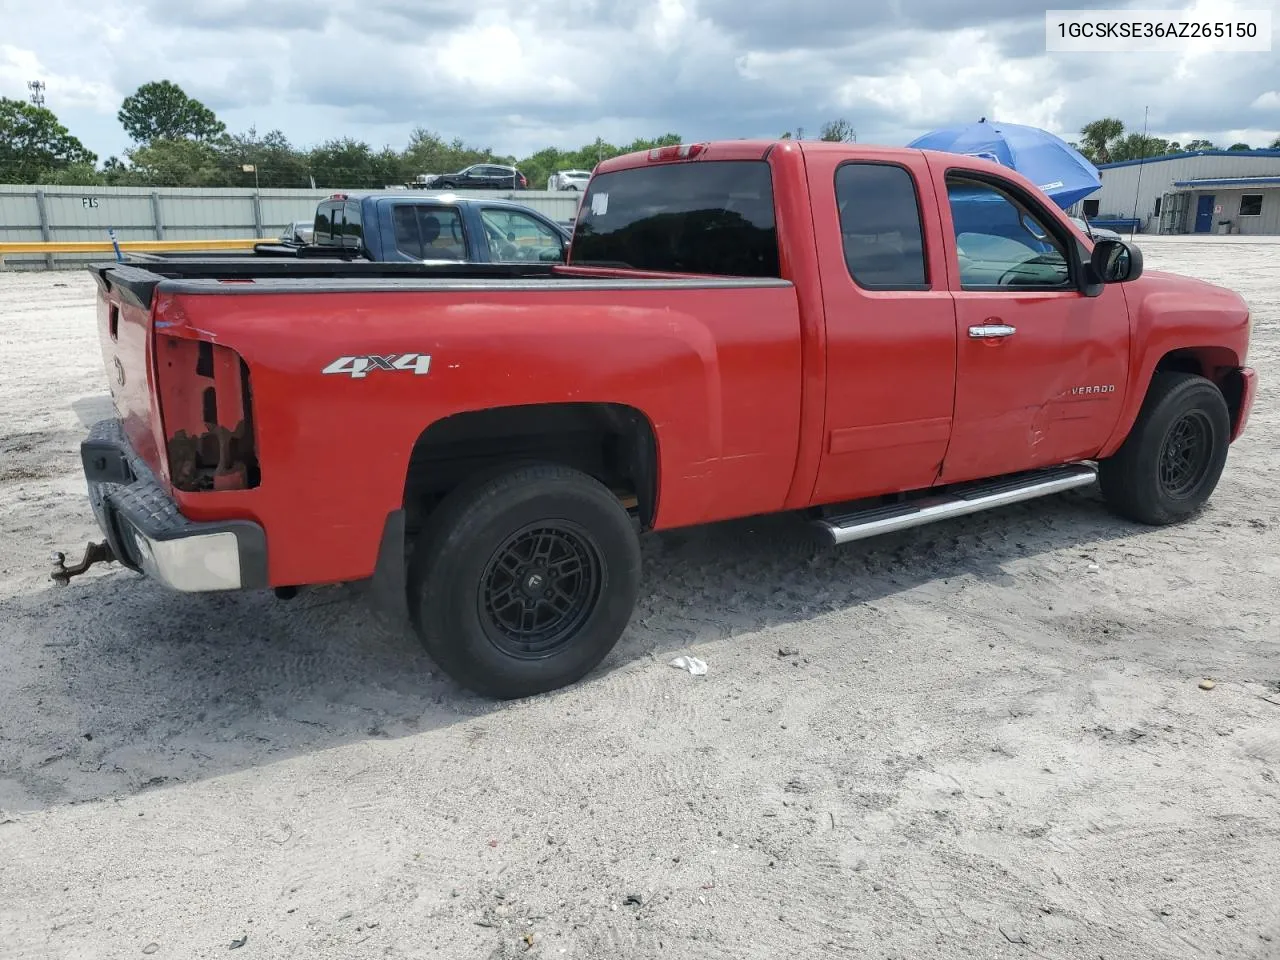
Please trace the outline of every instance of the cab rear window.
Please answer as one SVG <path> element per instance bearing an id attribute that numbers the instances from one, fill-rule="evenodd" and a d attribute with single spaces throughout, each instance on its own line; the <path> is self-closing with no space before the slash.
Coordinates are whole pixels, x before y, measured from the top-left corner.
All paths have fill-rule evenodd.
<path id="1" fill-rule="evenodd" d="M 770 166 L 764 161 L 726 160 L 658 164 L 596 175 L 591 182 L 578 214 L 571 250 L 572 264 L 624 267 L 648 271 L 761 278 L 778 278 L 780 271 Z"/>
<path id="2" fill-rule="evenodd" d="M 321 245 L 348 246 L 357 248 L 361 245 L 363 235 L 359 202 L 353 201 L 334 201 L 320 204 L 317 209 L 313 230 L 313 243 Z"/>

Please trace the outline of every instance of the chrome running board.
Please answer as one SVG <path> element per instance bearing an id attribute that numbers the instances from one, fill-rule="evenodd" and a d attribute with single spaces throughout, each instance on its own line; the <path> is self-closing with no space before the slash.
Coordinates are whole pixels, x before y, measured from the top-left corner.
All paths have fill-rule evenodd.
<path id="1" fill-rule="evenodd" d="M 877 506 L 821 517 L 815 524 L 830 537 L 832 543 L 841 544 L 924 525 L 940 520 L 966 515 L 1042 497 L 1093 484 L 1097 476 L 1096 467 L 1083 463 L 1073 464 L 960 485 L 935 495 L 927 495 L 916 500 Z"/>

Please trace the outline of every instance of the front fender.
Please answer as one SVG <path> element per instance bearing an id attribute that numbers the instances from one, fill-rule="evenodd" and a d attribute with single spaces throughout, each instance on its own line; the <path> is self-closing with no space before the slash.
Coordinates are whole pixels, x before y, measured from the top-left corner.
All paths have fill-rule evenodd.
<path id="1" fill-rule="evenodd" d="M 1123 285 L 1132 321 L 1131 349 L 1126 400 L 1114 431 L 1098 456 L 1106 459 L 1119 449 L 1135 423 L 1151 383 L 1162 363 L 1193 366 L 1202 374 L 1222 386 L 1228 374 L 1246 362 L 1250 333 L 1249 305 L 1233 291 L 1193 279 L 1148 270 L 1139 280 Z"/>

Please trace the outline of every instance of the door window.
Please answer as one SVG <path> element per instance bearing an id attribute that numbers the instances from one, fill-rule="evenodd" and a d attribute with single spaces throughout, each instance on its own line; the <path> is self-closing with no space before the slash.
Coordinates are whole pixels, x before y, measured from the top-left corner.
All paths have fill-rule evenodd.
<path id="1" fill-rule="evenodd" d="M 393 222 L 397 251 L 415 259 L 426 260 L 466 260 L 466 247 L 462 221 L 457 208 L 417 204 L 404 204 L 393 207 Z"/>
<path id="2" fill-rule="evenodd" d="M 889 164 L 855 162 L 843 164 L 836 171 L 835 186 L 845 259 L 849 272 L 859 286 L 871 289 L 900 290 L 928 290 L 920 213 L 914 181 L 907 169 Z"/>
<path id="3" fill-rule="evenodd" d="M 1042 217 L 1005 190 L 985 181 L 948 175 L 947 187 L 955 234 L 962 287 L 968 290 L 1069 288 L 1072 284 L 1070 262 L 1064 242 Z"/>
<path id="4" fill-rule="evenodd" d="M 480 212 L 492 260 L 500 262 L 533 261 L 548 261 L 557 262 L 563 259 L 564 241 L 557 231 L 524 212 L 493 207 L 487 207 Z"/>
<path id="5" fill-rule="evenodd" d="M 359 248 L 363 240 L 363 235 L 360 208 L 360 203 L 350 202 L 345 205 L 345 218 L 343 228 L 343 235 L 346 239 L 345 244 Z"/>

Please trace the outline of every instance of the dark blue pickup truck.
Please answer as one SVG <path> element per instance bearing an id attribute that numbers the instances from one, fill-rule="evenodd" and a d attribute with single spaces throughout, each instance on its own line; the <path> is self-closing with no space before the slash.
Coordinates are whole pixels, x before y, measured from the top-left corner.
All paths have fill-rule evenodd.
<path id="1" fill-rule="evenodd" d="M 520 203 L 498 199 L 463 197 L 450 194 L 431 195 L 387 193 L 349 194 L 340 192 L 319 203 L 314 220 L 314 235 L 305 253 L 324 255 L 342 254 L 382 262 L 456 261 L 502 263 L 563 261 L 572 229 Z"/>

